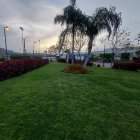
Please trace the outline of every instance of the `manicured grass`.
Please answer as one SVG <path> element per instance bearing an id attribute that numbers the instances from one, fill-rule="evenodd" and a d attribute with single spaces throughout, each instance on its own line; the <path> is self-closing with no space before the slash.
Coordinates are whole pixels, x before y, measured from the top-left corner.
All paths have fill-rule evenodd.
<path id="1" fill-rule="evenodd" d="M 62 72 L 63 67 L 67 64 L 57 63 L 52 63 L 44 67 L 16 78 L 11 79 L 6 81 L 0 82 L 0 140 L 71 140 L 134 140 L 140 140 L 140 72 L 133 72 L 116 70 L 97 68 L 88 68 L 93 70 L 93 74 L 81 75 L 76 75 Z"/>

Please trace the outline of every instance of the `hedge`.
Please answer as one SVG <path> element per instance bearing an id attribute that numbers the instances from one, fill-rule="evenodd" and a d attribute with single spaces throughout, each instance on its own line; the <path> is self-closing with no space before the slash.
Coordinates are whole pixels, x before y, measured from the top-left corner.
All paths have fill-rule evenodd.
<path id="1" fill-rule="evenodd" d="M 113 64 L 113 68 L 115 69 L 119 69 L 126 70 L 135 71 L 140 70 L 140 62 L 138 59 L 137 61 L 129 62 L 117 62 Z"/>
<path id="2" fill-rule="evenodd" d="M 27 72 L 32 71 L 32 70 L 40 67 L 44 65 L 49 63 L 49 60 L 45 59 L 29 58 L 24 58 L 26 59 L 22 59 L 12 60 L 6 61 L 2 63 L 0 63 L 0 81 L 8 79 L 12 77 L 18 76 Z"/>

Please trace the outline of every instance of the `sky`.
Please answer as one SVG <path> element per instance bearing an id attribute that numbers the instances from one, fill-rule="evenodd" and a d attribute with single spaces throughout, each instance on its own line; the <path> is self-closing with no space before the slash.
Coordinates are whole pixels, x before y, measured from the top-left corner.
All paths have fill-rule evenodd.
<path id="1" fill-rule="evenodd" d="M 26 48 L 28 52 L 31 52 L 33 47 L 33 42 L 36 42 L 35 47 L 37 52 L 39 48 L 39 39 L 41 43 L 41 49 L 43 52 L 45 48 L 55 44 L 57 43 L 59 35 L 64 28 L 59 25 L 60 24 L 56 25 L 54 23 L 54 19 L 57 14 L 61 13 L 63 8 L 69 5 L 69 0 L 0 0 L 0 48 L 4 48 L 5 47 L 4 42 L 4 38 L 3 27 L 8 26 L 10 30 L 6 32 L 8 49 L 11 50 L 18 52 L 22 52 L 23 49 L 22 44 L 22 33 L 19 27 L 23 27 L 24 29 L 24 35 L 26 39 Z M 93 14 L 96 8 L 101 7 L 105 7 L 116 6 L 116 8 L 117 12 L 121 12 L 122 14 L 122 26 L 126 28 L 132 33 L 132 37 L 133 39 L 137 37 L 137 35 L 140 31 L 140 0 L 77 0 L 76 5 L 79 8 L 85 13 L 89 15 Z M 97 41 L 96 47 L 98 50 L 102 49 L 102 45 Z"/>

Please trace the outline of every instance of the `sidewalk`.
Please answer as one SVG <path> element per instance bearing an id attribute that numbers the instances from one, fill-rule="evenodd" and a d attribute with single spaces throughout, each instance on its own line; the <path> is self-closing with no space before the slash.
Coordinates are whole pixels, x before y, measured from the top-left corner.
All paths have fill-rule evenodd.
<path id="1" fill-rule="evenodd" d="M 107 68 L 111 68 L 111 63 L 104 63 L 104 67 Z M 103 67 L 103 63 L 101 62 L 94 62 L 95 65 L 101 65 L 99 66 Z"/>

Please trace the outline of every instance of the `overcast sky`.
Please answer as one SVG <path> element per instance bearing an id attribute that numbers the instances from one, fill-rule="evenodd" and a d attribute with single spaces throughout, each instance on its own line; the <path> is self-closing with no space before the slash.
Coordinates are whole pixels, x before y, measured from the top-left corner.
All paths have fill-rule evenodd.
<path id="1" fill-rule="evenodd" d="M 41 43 L 42 51 L 44 47 L 48 47 L 51 45 L 56 44 L 59 35 L 62 29 L 63 28 L 59 25 L 54 25 L 54 18 L 57 14 L 62 12 L 62 9 L 68 5 L 69 4 L 69 0 L 0 0 L 0 48 L 4 48 L 4 42 L 3 27 L 8 25 L 11 29 L 7 32 L 7 37 L 8 49 L 20 52 L 22 51 L 21 32 L 19 28 L 20 26 L 24 28 L 24 33 L 26 37 L 27 48 L 28 52 L 32 50 L 33 42 L 38 42 L 38 40 L 41 40 Z M 140 0 L 77 0 L 77 7 L 78 7 L 84 12 L 89 15 L 91 15 L 95 10 L 98 7 L 104 6 L 105 7 L 116 6 L 117 10 L 117 12 L 122 12 L 123 27 L 126 27 L 131 33 L 132 31 L 132 38 L 135 38 L 140 31 Z M 98 44 L 97 48 L 100 49 L 100 45 Z M 38 47 L 38 44 L 36 44 L 36 47 Z"/>

